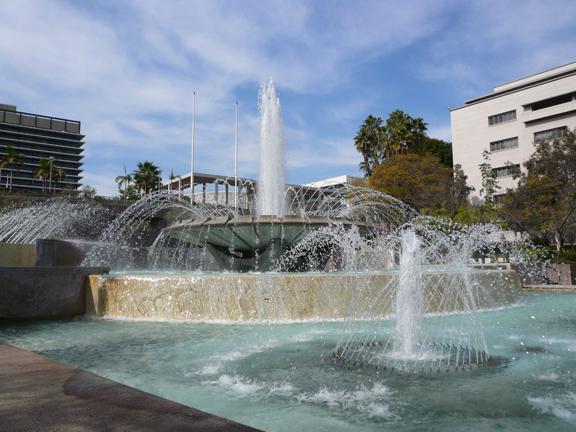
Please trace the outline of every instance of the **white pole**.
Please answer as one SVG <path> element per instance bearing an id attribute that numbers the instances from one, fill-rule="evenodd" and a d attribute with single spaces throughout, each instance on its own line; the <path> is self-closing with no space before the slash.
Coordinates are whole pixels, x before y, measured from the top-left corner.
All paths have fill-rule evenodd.
<path id="1" fill-rule="evenodd" d="M 235 210 L 239 209 L 238 208 L 238 174 L 237 170 L 238 150 L 238 102 L 236 102 L 235 113 L 235 148 L 234 165 L 235 187 Z"/>
<path id="2" fill-rule="evenodd" d="M 192 205 L 194 201 L 194 164 L 195 142 L 195 96 L 196 94 L 194 90 L 193 95 L 193 119 L 192 128 L 191 161 L 190 184 L 190 200 Z"/>

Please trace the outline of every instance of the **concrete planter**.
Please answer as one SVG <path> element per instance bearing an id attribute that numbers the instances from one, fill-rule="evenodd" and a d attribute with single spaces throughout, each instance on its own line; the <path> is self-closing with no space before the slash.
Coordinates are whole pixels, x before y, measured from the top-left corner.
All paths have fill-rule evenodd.
<path id="1" fill-rule="evenodd" d="M 548 267 L 547 276 L 550 281 L 555 284 L 562 285 L 576 285 L 576 264 L 553 264 Z"/>

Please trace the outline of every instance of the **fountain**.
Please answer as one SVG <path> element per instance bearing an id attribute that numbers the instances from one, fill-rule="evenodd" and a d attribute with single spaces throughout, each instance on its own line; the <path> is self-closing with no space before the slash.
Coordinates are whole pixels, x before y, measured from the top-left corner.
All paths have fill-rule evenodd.
<path id="1" fill-rule="evenodd" d="M 268 84 L 260 86 L 260 112 L 261 116 L 260 135 L 260 171 L 258 185 L 258 216 L 269 215 L 280 217 L 284 216 L 284 204 L 283 200 L 285 188 L 284 136 L 282 128 L 280 101 L 276 93 L 274 84 L 271 79 Z"/>
<path id="2" fill-rule="evenodd" d="M 516 272 L 508 267 L 496 266 L 488 270 L 471 265 L 475 256 L 501 242 L 501 230 L 496 227 L 477 227 L 443 226 L 441 220 L 418 217 L 413 209 L 393 197 L 370 189 L 350 185 L 322 188 L 286 186 L 284 178 L 283 136 L 279 101 L 273 83 L 269 82 L 259 90 L 261 163 L 258 185 L 245 185 L 240 208 L 195 199 L 193 205 L 178 192 L 163 190 L 149 195 L 130 207 L 109 226 L 85 260 L 85 265 L 108 266 L 120 273 L 92 278 L 89 285 L 89 309 L 94 315 L 183 320 L 267 321 L 321 319 L 349 319 L 351 323 L 396 318 L 396 332 L 386 341 L 370 341 L 371 346 L 384 346 L 384 351 L 375 356 L 375 352 L 360 353 L 357 335 L 362 333 L 352 324 L 352 339 L 342 341 L 335 353 L 336 358 L 348 361 L 351 353 L 366 360 L 371 356 L 381 364 L 423 357 L 444 358 L 461 366 L 463 355 L 451 347 L 461 345 L 478 356 L 477 364 L 486 358 L 480 335 L 471 334 L 468 341 L 439 339 L 428 333 L 427 314 L 460 312 L 473 315 L 475 309 L 511 303 L 519 297 L 520 285 Z M 521 259 L 514 244 L 507 253 L 516 262 Z"/>
<path id="3" fill-rule="evenodd" d="M 260 87 L 259 104 L 261 118 L 260 125 L 260 176 L 255 192 L 251 186 L 245 187 L 247 202 L 255 195 L 256 204 L 251 212 L 245 208 L 222 207 L 196 201 L 192 207 L 183 200 L 178 193 L 163 191 L 149 196 L 129 209 L 102 237 L 103 242 L 126 251 L 133 250 L 127 243 L 140 234 L 128 233 L 132 228 L 159 212 L 176 211 L 175 221 L 161 231 L 153 245 L 151 257 L 157 257 L 162 248 L 173 248 L 175 255 L 201 258 L 203 264 L 212 263 L 212 270 L 251 271 L 267 271 L 277 269 L 277 263 L 285 253 L 294 247 L 310 233 L 323 228 L 336 226 L 347 229 L 355 226 L 364 237 L 373 236 L 378 231 L 387 231 L 407 221 L 417 213 L 410 207 L 388 195 L 349 185 L 326 189 L 306 187 L 285 187 L 283 140 L 280 105 L 273 82 Z M 90 258 L 93 263 L 107 264 L 115 261 L 105 247 L 95 251 Z M 318 264 L 317 270 L 324 270 L 327 261 Z M 159 264 L 158 259 L 153 259 L 154 263 Z"/>
<path id="4" fill-rule="evenodd" d="M 520 299 L 520 281 L 516 268 L 526 261 L 522 251 L 530 244 L 493 225 L 464 226 L 435 218 L 419 216 L 411 207 L 383 193 L 349 184 L 332 189 L 284 186 L 280 108 L 272 83 L 261 89 L 262 164 L 275 169 L 261 173 L 257 187 L 244 185 L 239 208 L 184 198 L 179 192 L 164 190 L 150 194 L 133 204 L 104 229 L 84 260 L 84 264 L 110 266 L 111 274 L 89 276 L 86 285 L 86 314 L 108 318 L 8 325 L 0 329 L 0 339 L 108 377 L 267 430 L 317 429 L 322 430 L 379 430 L 388 425 L 396 430 L 410 430 L 433 417 L 442 431 L 482 425 L 498 429 L 509 419 L 520 419 L 532 430 L 560 429 L 574 417 L 573 373 L 574 325 L 569 294 L 561 298 L 528 294 L 517 308 L 502 308 Z M 98 214 L 80 204 L 49 203 L 0 213 L 0 232 L 4 242 L 29 242 L 39 238 L 93 237 L 102 228 Z M 492 367 L 499 356 L 511 359 L 503 369 Z M 460 371 L 446 380 L 440 372 Z"/>

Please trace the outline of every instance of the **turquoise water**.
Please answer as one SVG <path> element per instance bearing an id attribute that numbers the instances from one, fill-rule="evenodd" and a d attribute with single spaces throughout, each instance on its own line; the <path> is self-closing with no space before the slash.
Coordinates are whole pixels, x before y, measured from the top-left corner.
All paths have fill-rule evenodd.
<path id="1" fill-rule="evenodd" d="M 414 431 L 486 431 L 490 430 L 547 431 L 576 431 L 576 294 L 568 293 L 525 294 L 518 306 L 480 313 L 491 354 L 500 358 L 499 365 L 471 371 L 437 373 L 425 376 L 378 373 L 373 370 L 350 370 L 332 363 L 331 355 L 342 329 L 343 323 L 258 324 L 248 325 L 151 322 L 80 319 L 56 322 L 40 322 L 0 326 L 0 339 L 12 344 L 146 391 L 269 431 L 312 430 L 316 431 L 375 430 Z M 383 322 L 383 332 L 392 324 Z"/>

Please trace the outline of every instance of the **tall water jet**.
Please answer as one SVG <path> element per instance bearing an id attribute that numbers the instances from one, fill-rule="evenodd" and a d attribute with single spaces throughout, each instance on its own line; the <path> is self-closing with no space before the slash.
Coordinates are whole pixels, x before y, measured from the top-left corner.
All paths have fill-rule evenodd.
<path id="1" fill-rule="evenodd" d="M 399 279 L 395 302 L 396 326 L 395 324 L 394 343 L 395 354 L 400 357 L 411 358 L 417 355 L 417 343 L 420 329 L 422 314 L 422 300 L 423 295 L 419 261 L 419 254 L 420 242 L 415 234 L 414 230 L 407 230 L 402 234 L 401 243 L 401 251 L 399 267 Z"/>
<path id="2" fill-rule="evenodd" d="M 273 81 L 271 80 L 266 84 L 261 85 L 259 96 L 259 106 L 261 118 L 260 129 L 260 168 L 258 184 L 258 200 L 257 205 L 258 215 L 274 215 L 280 217 L 284 215 L 285 177 L 284 142 L 284 137 L 282 126 L 280 103 Z"/>

